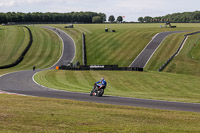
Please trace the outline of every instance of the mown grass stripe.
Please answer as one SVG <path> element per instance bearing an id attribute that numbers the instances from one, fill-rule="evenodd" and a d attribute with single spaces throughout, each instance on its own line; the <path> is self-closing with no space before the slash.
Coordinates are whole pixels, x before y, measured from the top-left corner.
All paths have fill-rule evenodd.
<path id="1" fill-rule="evenodd" d="M 16 56 L 21 54 L 22 53 L 16 54 L 22 50 L 18 50 L 22 47 L 23 47 L 23 40 L 24 42 L 25 37 L 25 33 L 23 32 L 25 32 L 23 27 L 22 26 L 19 30 L 18 28 L 18 34 L 20 34 L 20 37 L 17 37 L 15 42 L 18 42 L 18 44 L 15 44 L 15 45 L 10 52 L 10 53 L 7 58 L 6 60 L 10 61 L 8 60 L 10 59 L 13 60 L 11 59 L 15 60 Z M 24 44 L 24 45 L 28 45 L 26 44 Z"/>
<path id="2" fill-rule="evenodd" d="M 44 64 L 42 63 L 45 63 L 41 60 L 38 59 L 42 57 L 44 56 L 48 61 L 48 58 L 51 57 L 50 54 L 52 49 L 54 49 L 54 45 L 51 45 L 50 35 L 46 32 L 48 31 L 44 32 L 44 29 L 40 29 L 41 34 L 42 32 L 42 36 L 44 39 L 44 44 L 40 49 L 40 50 L 36 52 L 39 52 L 38 55 L 37 63 L 38 66 L 46 66 L 50 65 L 48 63 L 50 62 L 48 62 Z M 39 40 L 38 41 L 39 43 Z"/>
<path id="3" fill-rule="evenodd" d="M 96 81 L 100 80 L 101 77 L 105 77 L 108 84 L 105 93 L 107 95 L 124 96 L 126 97 L 143 98 L 161 100 L 177 101 L 182 102 L 189 102 L 200 103 L 199 98 L 200 84 L 196 84 L 199 82 L 199 77 L 193 76 L 173 74 L 153 72 L 142 72 L 144 73 L 137 72 L 115 71 L 74 71 L 48 70 L 48 76 L 45 72 L 41 72 L 36 75 L 35 78 L 36 81 L 43 85 L 45 84 L 47 87 L 65 90 L 79 92 L 84 92 L 88 93 L 92 90 L 93 85 Z M 39 81 L 40 77 L 48 79 L 53 79 L 46 82 L 45 80 Z"/>
<path id="4" fill-rule="evenodd" d="M 200 129 L 200 113 L 182 112 L 161 110 L 142 108 L 138 108 L 125 106 L 109 105 L 100 104 L 88 102 L 81 102 L 69 100 L 55 99 L 32 97 L 27 97 L 8 95 L 3 94 L 0 98 L 1 106 L 1 114 L 0 114 L 2 121 L 0 121 L 1 126 L 0 131 L 3 132 L 38 132 L 36 133 L 45 132 L 109 132 L 164 132 L 176 133 L 189 132 L 198 132 Z M 98 111 L 98 117 L 96 114 Z"/>
<path id="5" fill-rule="evenodd" d="M 32 69 L 34 65 L 37 69 L 40 68 L 44 68 L 49 67 L 55 63 L 59 58 L 61 54 L 62 44 L 61 46 L 61 41 L 57 36 L 56 34 L 50 31 L 42 29 L 43 28 L 37 27 L 29 27 L 31 30 L 33 34 L 33 42 L 32 46 L 24 58 L 24 60 L 17 66 L 12 69 L 20 69 L 18 70 L 27 69 Z M 54 56 L 55 55 L 57 56 Z"/>
<path id="6" fill-rule="evenodd" d="M 34 39 L 32 47 L 30 48 L 31 52 L 28 52 L 24 59 L 24 61 L 21 65 L 21 67 L 22 69 L 27 68 L 32 68 L 34 65 L 37 66 L 38 62 L 35 61 L 37 61 L 39 57 L 38 57 L 41 53 L 41 49 L 43 48 L 40 48 L 44 46 L 39 44 L 42 43 L 43 45 L 44 41 L 43 40 L 39 40 L 42 42 L 38 43 L 38 39 L 37 36 L 41 36 L 42 39 L 43 37 L 42 33 L 43 35 L 43 33 L 34 29 L 33 31 L 31 27 L 31 30 L 33 34 L 33 41 Z M 31 58 L 33 59 L 31 61 L 30 58 Z M 32 57 L 37 57 L 35 58 Z"/>
<path id="7" fill-rule="evenodd" d="M 149 62 L 145 68 L 146 69 L 152 70 L 156 70 L 157 71 L 176 51 L 184 37 L 184 34 L 186 33 L 179 33 L 177 34 L 173 34 L 168 36 L 163 42 L 154 54 Z"/>
<path id="8" fill-rule="evenodd" d="M 16 61 L 21 55 L 25 48 L 26 48 L 29 41 L 29 35 L 28 30 L 23 28 L 24 27 L 18 26 L 7 27 L 3 32 L 3 36 L 1 33 L 2 38 L 0 39 L 1 41 L 1 46 L 0 55 L 2 58 L 0 60 L 0 65 L 3 66 L 10 64 Z"/>

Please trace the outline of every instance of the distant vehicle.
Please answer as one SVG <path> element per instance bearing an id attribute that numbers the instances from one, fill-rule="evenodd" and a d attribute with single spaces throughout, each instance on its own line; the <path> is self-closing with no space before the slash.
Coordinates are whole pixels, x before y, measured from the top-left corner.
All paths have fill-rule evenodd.
<path id="1" fill-rule="evenodd" d="M 170 28 L 176 28 L 176 26 L 172 26 L 170 22 L 171 21 L 167 21 L 165 25 L 167 29 L 168 24 Z"/>
<path id="2" fill-rule="evenodd" d="M 74 27 L 73 24 L 72 24 L 65 26 L 65 28 L 73 28 Z"/>

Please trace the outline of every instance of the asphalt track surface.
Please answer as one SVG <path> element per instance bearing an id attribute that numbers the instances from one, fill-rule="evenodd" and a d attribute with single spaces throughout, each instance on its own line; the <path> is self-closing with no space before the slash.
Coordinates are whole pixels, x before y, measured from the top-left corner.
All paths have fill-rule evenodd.
<path id="1" fill-rule="evenodd" d="M 8 74 L 4 75 L 0 77 L 0 90 L 3 91 L 16 94 L 26 95 L 31 96 L 46 97 L 50 98 L 67 99 L 82 101 L 101 103 L 107 104 L 122 105 L 141 107 L 160 109 L 185 111 L 196 112 L 200 112 L 200 104 L 190 103 L 171 102 L 165 101 L 150 100 L 133 98 L 129 98 L 110 96 L 97 97 L 95 96 L 89 96 L 90 89 L 89 87 L 88 94 L 84 93 L 81 93 L 62 91 L 49 88 L 43 87 L 35 83 L 32 79 L 33 75 L 38 72 L 43 70 L 29 71 L 31 70 L 28 71 L 21 71 Z M 63 41 L 64 46 L 63 55 L 57 63 L 50 68 L 53 68 L 61 63 L 61 64 L 65 61 L 72 61 L 74 57 L 75 53 L 75 48 L 73 40 L 65 33 L 63 31 L 56 29 L 48 27 L 44 27 L 56 32 L 61 38 Z"/>
<path id="2" fill-rule="evenodd" d="M 167 36 L 171 34 L 183 32 L 184 31 L 171 31 L 167 32 L 164 32 L 160 33 L 155 36 L 154 37 L 144 49 L 136 58 L 132 63 L 130 66 L 131 67 L 135 67 L 144 68 L 145 66 L 148 62 L 154 53 L 161 43 Z"/>

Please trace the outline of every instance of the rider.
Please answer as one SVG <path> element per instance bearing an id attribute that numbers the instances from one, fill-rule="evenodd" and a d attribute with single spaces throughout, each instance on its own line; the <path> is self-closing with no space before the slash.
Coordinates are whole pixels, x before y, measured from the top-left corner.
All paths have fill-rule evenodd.
<path id="1" fill-rule="evenodd" d="M 94 88 L 93 89 L 97 88 L 96 87 L 97 85 L 99 89 L 105 89 L 107 84 L 107 83 L 104 78 L 103 76 L 101 79 L 102 80 L 97 81 L 94 85 Z M 95 95 L 96 95 L 96 93 L 92 94 Z"/>

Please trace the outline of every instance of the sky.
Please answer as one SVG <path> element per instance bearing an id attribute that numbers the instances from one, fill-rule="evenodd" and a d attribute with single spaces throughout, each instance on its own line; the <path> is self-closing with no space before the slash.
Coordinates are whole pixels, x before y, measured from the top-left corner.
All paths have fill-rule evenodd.
<path id="1" fill-rule="evenodd" d="M 105 13 L 108 18 L 110 15 L 114 15 L 116 19 L 119 16 L 125 16 L 124 21 L 136 21 L 140 17 L 149 16 L 154 17 L 159 16 L 163 16 L 169 14 L 180 12 L 188 12 L 200 10 L 200 0 L 0 0 L 0 12 L 22 12 L 26 13 L 31 12 L 57 12 L 62 13 L 67 12 L 78 11 L 76 12 L 83 11 L 89 11 Z"/>

